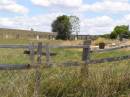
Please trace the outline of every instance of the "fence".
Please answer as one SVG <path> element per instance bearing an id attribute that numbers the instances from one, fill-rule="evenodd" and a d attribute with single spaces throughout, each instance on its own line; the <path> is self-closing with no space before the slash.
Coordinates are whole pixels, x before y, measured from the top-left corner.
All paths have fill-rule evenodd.
<path id="1" fill-rule="evenodd" d="M 0 64 L 0 79 L 1 77 L 0 84 L 0 94 L 3 94 L 2 97 L 9 97 L 9 96 L 13 97 L 15 96 L 20 97 L 24 95 L 24 97 L 32 97 L 30 96 L 36 97 L 40 97 L 40 80 L 41 76 L 40 69 L 42 62 L 42 54 L 43 54 L 42 50 L 43 48 L 47 51 L 45 52 L 46 56 L 46 63 L 49 67 L 50 57 L 50 52 L 49 48 L 85 48 L 89 46 L 86 46 L 56 46 L 42 45 L 42 43 L 38 43 L 38 45 L 30 44 L 32 45 L 0 45 L 0 48 L 8 49 L 9 48 L 14 50 L 15 49 L 27 49 L 29 50 L 30 62 L 29 64 Z M 27 87 L 30 82 L 30 78 L 33 79 L 34 79 L 34 88 L 32 85 L 32 90 L 28 90 Z M 37 63 L 35 63 L 35 54 L 37 54 Z M 7 81 L 2 81 L 3 79 L 6 80 L 11 80 L 11 81 L 7 83 L 6 82 Z M 31 73 L 27 73 L 31 71 L 33 71 L 33 74 Z M 33 95 L 30 95 L 30 92 L 33 92 Z M 35 49 L 37 49 L 37 52 L 35 52 Z M 10 86 L 10 85 L 12 85 L 11 89 Z M 31 75 L 35 75 L 35 77 L 33 76 Z M 7 84 L 5 86 L 5 82 Z M 6 76 L 3 75 L 7 74 L 6 75 Z M 24 75 L 22 74 L 25 73 Z M 27 76 L 28 74 L 29 76 Z M 30 75 L 31 77 L 29 77 Z M 27 81 L 25 81 L 26 79 Z M 26 83 L 28 82 L 28 84 Z M 29 91 L 29 95 L 28 93 Z M 7 77 L 9 78 L 6 78 Z M 24 84 L 26 85 L 23 85 Z M 6 93 L 7 92 L 9 93 Z"/>
<path id="2" fill-rule="evenodd" d="M 112 57 L 99 59 L 91 60 L 89 56 L 92 54 L 90 53 L 99 52 L 106 52 L 119 49 L 125 48 L 129 48 L 130 46 L 130 45 L 121 46 L 107 49 L 93 50 L 92 52 L 90 46 L 91 42 L 90 41 L 86 41 L 85 40 L 84 45 L 80 46 L 52 46 L 46 45 L 42 47 L 46 48 L 46 63 L 48 67 L 51 63 L 50 60 L 51 59 L 50 56 L 51 58 L 50 48 L 83 48 L 82 54 L 81 58 L 83 62 L 79 63 L 79 65 L 71 63 L 70 64 L 72 65 L 65 64 L 65 66 L 78 66 L 82 64 L 82 69 L 80 70 L 84 73 L 82 74 L 88 75 L 88 67 L 89 69 L 88 65 L 91 64 L 95 64 L 109 62 L 120 61 L 130 59 L 130 55 L 125 55 L 116 57 Z"/>
<path id="3" fill-rule="evenodd" d="M 30 63 L 28 64 L 0 64 L 0 95 L 3 97 L 20 97 L 22 96 L 27 97 L 31 96 L 35 97 L 39 97 L 40 96 L 39 92 L 40 88 L 40 72 L 39 68 L 40 69 L 42 53 L 42 43 L 38 43 L 38 46 L 34 46 L 33 44 L 31 45 L 0 45 L 0 48 L 7 48 L 16 49 L 21 48 L 25 49 L 25 48 L 30 50 Z M 37 63 L 34 62 L 34 49 L 37 48 Z M 30 80 L 30 79 L 34 79 L 33 84 L 35 84 L 33 88 L 33 85 L 31 85 L 32 87 L 32 89 L 31 87 L 29 91 L 28 89 L 28 85 L 32 84 Z M 30 92 L 32 92 L 32 96 L 31 94 Z"/>
<path id="4" fill-rule="evenodd" d="M 82 54 L 81 58 L 83 62 L 80 63 L 79 62 L 78 61 L 73 63 L 72 61 L 72 63 L 64 64 L 65 68 L 67 66 L 79 66 L 82 64 L 82 70 L 80 70 L 88 74 L 88 65 L 91 64 L 95 64 L 109 62 L 120 61 L 130 59 L 130 55 L 126 55 L 115 57 L 106 58 L 91 60 L 89 56 L 92 54 L 90 53 L 98 52 L 96 53 L 103 52 L 108 52 L 114 50 L 125 48 L 129 48 L 130 46 L 130 45 L 121 46 L 112 48 L 104 49 L 94 50 L 92 51 L 90 47 L 91 41 L 85 41 L 83 45 L 71 46 L 54 46 L 44 45 L 41 47 L 46 49 L 46 63 L 45 63 L 47 67 L 49 67 L 53 65 L 53 63 L 51 63 L 51 55 L 50 48 L 83 48 Z M 78 65 L 76 64 L 74 63 L 79 63 L 79 64 Z"/>
<path id="5" fill-rule="evenodd" d="M 0 94 L 3 94 L 4 91 L 8 92 L 4 94 L 7 94 L 1 96 L 4 97 L 14 97 L 14 95 L 17 97 L 21 97 L 21 94 L 25 93 L 24 97 L 40 97 L 40 81 L 41 75 L 40 70 L 42 62 L 42 58 L 43 52 L 42 50 L 43 48 L 47 51 L 45 52 L 46 58 L 46 67 L 50 66 L 51 62 L 50 64 L 51 55 L 50 48 L 82 48 L 83 50 L 82 55 L 81 57 L 83 62 L 80 64 L 82 65 L 81 72 L 83 75 L 83 76 L 87 77 L 89 72 L 88 71 L 88 65 L 90 64 L 94 64 L 108 62 L 118 61 L 123 60 L 130 59 L 130 55 L 115 57 L 110 58 L 106 58 L 95 60 L 91 60 L 89 56 L 90 56 L 91 53 L 96 52 L 100 52 L 109 51 L 117 49 L 125 48 L 130 47 L 128 44 L 128 46 L 124 46 L 108 49 L 103 50 L 91 51 L 90 46 L 90 42 L 88 45 L 88 42 L 84 42 L 84 45 L 72 46 L 56 46 L 42 45 L 42 43 L 38 43 L 38 45 L 30 44 L 32 45 L 0 45 L 0 48 L 9 48 L 14 49 L 18 48 L 27 49 L 29 50 L 30 62 L 29 64 L 0 64 L 0 79 L 3 77 L 4 77 L 4 80 L 0 80 L 0 90 Z M 15 84 L 19 85 L 17 86 L 19 87 L 24 86 L 24 89 L 21 88 L 13 89 L 16 88 Z M 5 80 L 9 80 L 10 79 L 14 81 L 15 82 L 8 82 L 6 83 Z M 17 90 L 18 95 L 14 94 L 13 95 L 14 90 Z M 37 62 L 35 62 L 35 54 L 37 54 Z M 5 86 L 7 85 L 5 84 L 12 85 L 12 87 L 10 90 L 9 86 Z M 30 79 L 34 79 L 33 83 L 31 83 L 30 83 Z M 29 91 L 27 87 L 31 85 L 31 89 Z M 33 71 L 29 73 L 29 76 L 27 76 L 27 72 L 29 71 Z M 78 66 L 74 64 L 70 66 Z M 7 74 L 9 75 L 7 78 L 6 72 L 8 72 Z M 26 84 L 25 85 L 21 84 L 20 83 L 20 82 Z M 25 73 L 25 74 L 22 78 L 22 74 Z M 27 80 L 26 82 L 24 78 L 28 79 Z M 35 49 L 37 49 L 37 52 L 35 52 Z M 19 82 L 19 80 L 17 79 L 21 79 L 21 81 Z M 32 92 L 32 95 L 30 95 L 30 92 Z M 20 71 L 19 73 L 16 71 Z M 27 84 L 25 83 L 29 83 L 29 84 Z M 13 78 L 11 77 L 14 76 Z M 29 96 L 28 94 L 29 92 Z M 35 76 L 32 76 L 33 75 Z M 15 79 L 17 80 L 14 80 Z M 9 92 L 10 91 L 12 92 Z"/>
<path id="6" fill-rule="evenodd" d="M 46 63 L 47 65 L 51 64 L 50 59 L 52 58 L 50 58 L 52 53 L 50 52 L 50 48 L 83 48 L 82 55 L 81 57 L 82 61 L 86 63 L 87 64 L 94 64 L 108 62 L 118 61 L 130 59 L 130 55 L 126 55 L 115 57 L 106 58 L 94 60 L 91 60 L 89 56 L 92 54 L 90 53 L 98 52 L 96 53 L 103 52 L 108 52 L 114 50 L 126 48 L 129 48 L 130 46 L 130 45 L 128 45 L 116 47 L 106 49 L 92 50 L 91 51 L 90 44 L 91 44 L 89 41 L 89 44 L 87 40 L 86 42 L 85 40 L 84 45 L 69 46 L 54 46 L 44 45 L 41 47 L 46 49 Z"/>

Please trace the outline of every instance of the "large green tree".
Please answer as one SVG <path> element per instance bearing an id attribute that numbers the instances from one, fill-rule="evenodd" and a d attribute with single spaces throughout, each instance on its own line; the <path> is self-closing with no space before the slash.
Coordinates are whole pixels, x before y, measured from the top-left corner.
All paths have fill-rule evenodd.
<path id="1" fill-rule="evenodd" d="M 125 37 L 129 35 L 129 26 L 127 25 L 123 25 L 119 26 L 116 26 L 112 32 L 111 31 L 110 38 L 114 39 L 118 37 L 116 36 Z"/>
<path id="2" fill-rule="evenodd" d="M 57 17 L 57 19 L 53 21 L 52 26 L 52 31 L 57 33 L 57 35 L 56 39 L 59 39 L 66 40 L 70 39 L 71 33 L 71 25 L 69 16 L 64 15 L 62 16 Z"/>

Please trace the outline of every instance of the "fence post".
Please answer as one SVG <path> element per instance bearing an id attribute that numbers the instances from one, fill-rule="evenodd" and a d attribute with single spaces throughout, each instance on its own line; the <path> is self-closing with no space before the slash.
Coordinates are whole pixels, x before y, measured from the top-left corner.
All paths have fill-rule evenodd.
<path id="1" fill-rule="evenodd" d="M 89 59 L 90 47 L 91 41 L 89 40 L 85 40 L 87 41 L 83 41 L 85 42 L 82 44 L 87 45 L 89 46 L 85 48 L 83 48 L 82 58 L 82 62 L 83 60 L 84 62 L 81 68 L 81 74 L 83 77 L 87 77 L 89 72 L 88 68 L 89 69 L 87 62 L 89 61 Z"/>
<path id="2" fill-rule="evenodd" d="M 46 65 L 49 66 L 50 66 L 50 49 L 48 44 L 46 44 Z"/>
<path id="3" fill-rule="evenodd" d="M 42 42 L 39 42 L 38 45 L 37 54 L 38 52 L 37 61 L 38 68 L 36 68 L 35 79 L 36 77 L 35 82 L 35 84 L 34 97 L 40 97 L 40 81 L 41 77 L 40 66 L 42 63 L 41 59 L 42 61 L 41 57 L 42 59 Z"/>
<path id="4" fill-rule="evenodd" d="M 34 46 L 34 44 L 32 43 L 29 48 L 30 53 L 30 57 L 31 65 L 35 65 L 34 61 L 35 59 Z"/>

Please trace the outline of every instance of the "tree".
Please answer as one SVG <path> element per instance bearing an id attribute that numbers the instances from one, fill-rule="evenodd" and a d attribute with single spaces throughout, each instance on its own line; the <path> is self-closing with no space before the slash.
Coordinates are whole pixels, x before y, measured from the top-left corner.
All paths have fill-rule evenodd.
<path id="1" fill-rule="evenodd" d="M 80 21 L 79 17 L 75 16 L 70 16 L 70 21 L 72 29 L 71 27 L 71 30 L 73 34 L 74 32 L 77 36 L 78 39 L 78 35 L 80 32 Z"/>
<path id="2" fill-rule="evenodd" d="M 120 25 L 122 26 L 116 26 L 110 35 L 110 38 L 113 39 L 117 38 L 117 36 L 124 37 L 128 36 L 129 34 L 129 26 L 125 25 Z"/>
<path id="3" fill-rule="evenodd" d="M 52 25 L 50 26 L 52 26 L 52 30 L 53 32 L 57 32 L 57 36 L 56 39 L 60 39 L 65 40 L 71 39 L 70 38 L 72 32 L 71 31 L 71 25 L 69 16 L 64 15 L 62 16 L 57 17 L 57 19 L 53 21 Z"/>

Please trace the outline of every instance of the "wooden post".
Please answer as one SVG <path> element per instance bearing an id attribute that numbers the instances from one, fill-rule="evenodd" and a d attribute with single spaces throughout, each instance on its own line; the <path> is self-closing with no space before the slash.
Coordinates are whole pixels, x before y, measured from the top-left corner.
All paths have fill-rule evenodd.
<path id="1" fill-rule="evenodd" d="M 40 97 L 41 96 L 40 93 L 40 83 L 41 75 L 40 70 L 40 66 L 42 63 L 42 58 L 41 60 L 42 56 L 42 43 L 40 41 L 38 44 L 38 48 L 37 53 L 38 51 L 37 62 L 38 68 L 36 68 L 36 72 L 35 75 L 36 79 L 35 80 L 35 84 L 34 97 Z"/>
<path id="2" fill-rule="evenodd" d="M 32 43 L 29 48 L 30 52 L 30 57 L 31 65 L 35 65 L 34 61 L 35 59 L 35 53 L 34 48 L 34 44 Z"/>
<path id="3" fill-rule="evenodd" d="M 49 46 L 50 45 L 46 44 L 46 65 L 48 66 L 52 65 L 50 63 L 50 51 Z"/>
<path id="4" fill-rule="evenodd" d="M 86 64 L 89 60 L 90 47 L 91 42 L 92 41 L 84 41 L 84 45 L 88 45 L 89 47 L 85 48 L 83 48 L 82 61 L 84 61 L 84 62 L 81 68 L 81 74 L 83 77 L 87 77 L 88 75 L 89 70 L 88 69 L 88 64 Z"/>

